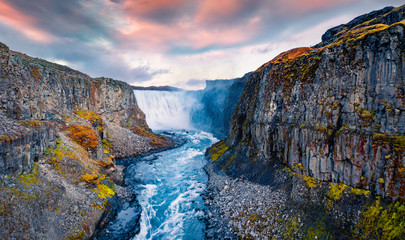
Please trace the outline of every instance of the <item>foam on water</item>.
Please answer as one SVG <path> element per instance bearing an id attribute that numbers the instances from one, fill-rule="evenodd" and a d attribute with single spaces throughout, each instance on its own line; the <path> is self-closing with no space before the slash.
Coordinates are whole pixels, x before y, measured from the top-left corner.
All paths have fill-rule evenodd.
<path id="1" fill-rule="evenodd" d="M 177 132 L 177 134 L 183 134 L 189 138 L 189 141 L 184 145 L 178 148 L 155 154 L 153 161 L 147 160 L 143 161 L 139 161 L 134 165 L 128 167 L 127 174 L 129 183 L 135 187 L 138 199 L 142 208 L 141 223 L 141 228 L 140 233 L 133 239 L 204 239 L 204 234 L 205 228 L 204 223 L 200 220 L 205 207 L 201 195 L 204 191 L 206 187 L 207 177 L 202 167 L 206 164 L 204 156 L 205 149 L 213 143 L 217 141 L 211 134 L 197 131 L 190 131 L 188 132 Z"/>
<path id="2" fill-rule="evenodd" d="M 149 204 L 149 199 L 153 197 L 156 193 L 157 186 L 152 184 L 148 184 L 146 185 L 140 186 L 144 188 L 141 193 L 143 194 L 138 195 L 138 199 L 142 207 L 141 222 L 140 221 L 141 226 L 140 233 L 133 239 L 139 240 L 148 239 L 147 234 L 148 236 L 148 232 L 147 229 L 151 229 L 151 219 L 155 217 L 156 215 L 156 211 L 154 211 L 153 205 Z"/>

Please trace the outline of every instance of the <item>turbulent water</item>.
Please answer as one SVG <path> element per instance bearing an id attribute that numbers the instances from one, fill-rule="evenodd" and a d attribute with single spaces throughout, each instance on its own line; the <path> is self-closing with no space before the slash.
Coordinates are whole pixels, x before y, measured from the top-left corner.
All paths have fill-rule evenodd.
<path id="1" fill-rule="evenodd" d="M 141 229 L 139 234 L 134 239 L 204 239 L 204 235 L 205 227 L 203 221 L 199 220 L 203 217 L 204 204 L 201 195 L 205 189 L 207 181 L 207 177 L 202 167 L 207 163 L 204 157 L 205 149 L 213 143 L 217 141 L 211 134 L 198 131 L 177 131 L 176 134 L 182 135 L 190 141 L 178 148 L 162 152 L 145 158 L 133 165 L 129 167 L 126 174 L 128 183 L 135 187 L 135 191 L 139 202 L 142 208 L 141 223 Z"/>
<path id="2" fill-rule="evenodd" d="M 180 138 L 185 139 L 186 143 L 177 148 L 161 152 L 138 159 L 126 168 L 125 181 L 134 192 L 140 205 L 135 204 L 122 206 L 117 218 L 108 226 L 107 233 L 103 239 L 118 239 L 125 238 L 138 230 L 137 225 L 140 207 L 142 209 L 139 234 L 135 236 L 135 240 L 154 239 L 188 239 L 193 240 L 204 239 L 205 233 L 205 225 L 202 220 L 205 206 L 201 195 L 205 190 L 207 182 L 207 176 L 203 169 L 206 163 L 204 155 L 206 148 L 218 141 L 212 134 L 196 130 L 172 130 L 176 129 L 190 129 L 192 124 L 190 118 L 190 107 L 195 104 L 192 97 L 183 92 L 146 91 L 134 91 L 140 108 L 144 111 L 148 125 L 154 130 L 165 129 L 171 129 L 170 132 Z"/>

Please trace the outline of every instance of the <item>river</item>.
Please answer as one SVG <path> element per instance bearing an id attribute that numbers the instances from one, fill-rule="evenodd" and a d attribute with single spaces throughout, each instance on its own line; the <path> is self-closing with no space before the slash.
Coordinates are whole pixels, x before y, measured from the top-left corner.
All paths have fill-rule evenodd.
<path id="1" fill-rule="evenodd" d="M 144 111 L 148 125 L 158 133 L 163 130 L 175 135 L 179 138 L 185 139 L 186 143 L 176 148 L 135 159 L 127 168 L 125 172 L 125 182 L 128 188 L 134 192 L 141 208 L 140 231 L 133 239 L 137 240 L 152 239 L 173 239 L 196 240 L 205 239 L 205 224 L 203 220 L 205 207 L 202 196 L 207 184 L 207 176 L 203 168 L 207 164 L 204 155 L 206 148 L 218 141 L 212 134 L 197 130 L 193 130 L 190 114 L 190 109 L 196 105 L 195 100 L 184 92 L 148 91 L 134 91 L 139 107 Z M 112 236 L 115 240 L 126 234 L 122 231 L 128 231 L 127 227 L 138 221 L 139 213 L 139 205 L 123 205 L 114 222 L 108 228 L 113 232 L 118 232 L 122 235 Z M 138 231 L 135 227 L 129 231 Z"/>
<path id="2" fill-rule="evenodd" d="M 140 233 L 134 238 L 139 240 L 148 239 L 204 239 L 205 226 L 202 220 L 205 206 L 201 195 L 205 189 L 207 181 L 207 176 L 203 169 L 206 163 L 204 156 L 205 149 L 218 140 L 211 134 L 199 131 L 177 131 L 176 134 L 187 138 L 188 142 L 180 147 L 155 154 L 140 160 L 134 164 L 128 167 L 126 174 L 128 183 L 134 187 L 139 202 L 142 208 L 141 223 Z"/>

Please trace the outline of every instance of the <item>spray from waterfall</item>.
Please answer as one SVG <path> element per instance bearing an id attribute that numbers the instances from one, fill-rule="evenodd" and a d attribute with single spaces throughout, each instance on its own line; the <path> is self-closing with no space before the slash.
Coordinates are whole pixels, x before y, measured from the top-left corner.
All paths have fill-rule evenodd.
<path id="1" fill-rule="evenodd" d="M 193 129 L 193 126 L 191 118 L 191 111 L 195 106 L 199 104 L 193 95 L 188 93 L 185 91 L 154 91 L 146 90 L 148 91 L 134 90 L 138 105 L 146 115 L 146 120 L 149 126 L 153 130 L 183 129 Z"/>

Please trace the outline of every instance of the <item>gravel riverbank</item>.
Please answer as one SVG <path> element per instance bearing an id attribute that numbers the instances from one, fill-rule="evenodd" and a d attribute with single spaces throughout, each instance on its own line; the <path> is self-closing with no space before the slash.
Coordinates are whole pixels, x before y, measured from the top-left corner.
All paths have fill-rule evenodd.
<path id="1" fill-rule="evenodd" d="M 205 198 L 205 203 L 208 207 L 205 217 L 207 225 L 206 235 L 208 239 L 272 239 L 271 236 L 275 239 L 283 238 L 280 229 L 284 229 L 280 226 L 283 222 L 277 220 L 283 217 L 281 211 L 285 206 L 287 197 L 285 192 L 274 190 L 270 187 L 253 183 L 249 181 L 238 178 L 232 178 L 226 175 L 211 164 L 204 167 L 209 177 Z"/>

